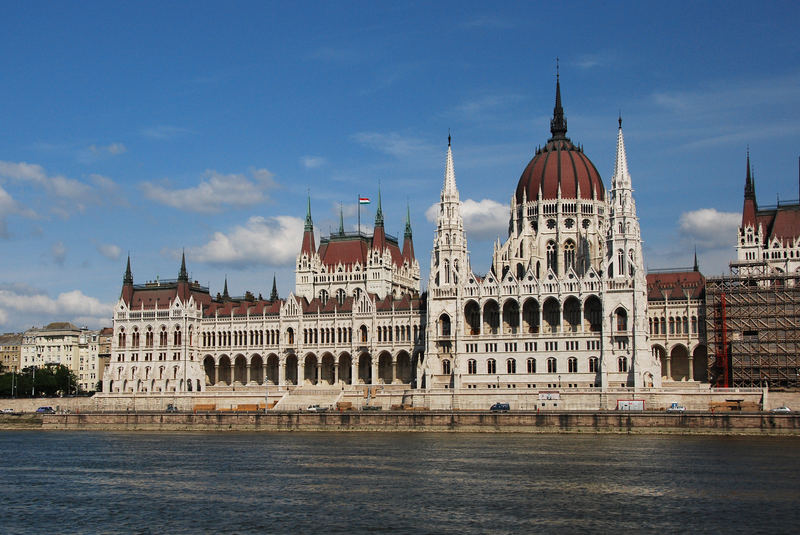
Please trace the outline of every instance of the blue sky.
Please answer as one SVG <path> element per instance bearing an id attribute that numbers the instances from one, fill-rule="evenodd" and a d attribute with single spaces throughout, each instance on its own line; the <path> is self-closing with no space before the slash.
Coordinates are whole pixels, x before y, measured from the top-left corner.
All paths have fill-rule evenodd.
<path id="1" fill-rule="evenodd" d="M 434 225 L 425 215 L 441 189 L 448 128 L 452 131 L 457 182 L 463 199 L 473 270 L 484 273 L 490 265 L 492 240 L 505 237 L 508 200 L 535 147 L 547 141 L 553 105 L 555 58 L 560 58 L 563 101 L 573 141 L 582 144 L 608 186 L 614 158 L 617 116 L 622 111 L 628 155 L 649 268 L 690 266 L 695 245 L 703 272 L 717 274 L 727 270 L 742 202 L 746 148 L 749 144 L 760 203 L 798 198 L 798 155 L 800 151 L 800 51 L 795 29 L 800 10 L 795 2 L 577 3 L 491 3 L 461 2 L 397 2 L 208 3 L 120 2 L 4 2 L 0 8 L 0 288 L 0 331 L 13 331 L 61 319 L 92 327 L 110 324 L 110 308 L 119 296 L 126 255 L 130 251 L 135 281 L 177 277 L 181 249 L 185 249 L 191 276 L 218 292 L 227 273 L 231 294 L 268 293 L 275 272 L 281 296 L 294 289 L 293 262 L 299 248 L 306 192 L 310 190 L 316 230 L 324 234 L 337 225 L 342 202 L 347 226 L 354 227 L 356 194 L 376 197 L 380 180 L 387 232 L 402 235 L 407 202 L 410 208 L 417 254 L 426 280 Z M 372 223 L 375 204 L 362 212 L 362 222 Z"/>

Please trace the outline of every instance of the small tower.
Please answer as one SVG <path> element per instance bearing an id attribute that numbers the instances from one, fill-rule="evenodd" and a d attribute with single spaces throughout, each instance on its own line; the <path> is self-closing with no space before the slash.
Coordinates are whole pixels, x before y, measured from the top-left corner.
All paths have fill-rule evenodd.
<path id="1" fill-rule="evenodd" d="M 310 200 L 310 193 L 307 199 L 307 212 L 305 220 L 304 232 L 301 249 L 301 254 L 306 254 L 310 257 L 316 252 L 314 234 L 313 223 L 311 215 Z"/>
<path id="2" fill-rule="evenodd" d="M 272 302 L 279 300 L 278 290 L 277 290 L 275 273 L 274 275 L 273 273 L 273 281 L 272 288 L 269 300 Z"/>
<path id="3" fill-rule="evenodd" d="M 407 216 L 405 225 L 404 238 L 402 253 L 403 258 L 411 264 L 413 264 L 415 257 L 413 243 L 411 222 L 410 221 L 410 207 L 407 206 Z"/>
<path id="4" fill-rule="evenodd" d="M 121 299 L 128 305 L 130 305 L 133 294 L 133 278 L 131 269 L 130 258 L 129 253 L 127 259 L 127 264 L 126 269 L 123 280 L 123 285 L 121 295 Z"/>
<path id="5" fill-rule="evenodd" d="M 177 282 L 178 280 L 177 297 L 182 301 L 186 302 L 189 298 L 190 293 L 189 288 L 189 280 L 188 273 L 186 267 L 185 254 L 186 253 L 182 252 L 182 256 L 181 265 L 179 272 Z"/>

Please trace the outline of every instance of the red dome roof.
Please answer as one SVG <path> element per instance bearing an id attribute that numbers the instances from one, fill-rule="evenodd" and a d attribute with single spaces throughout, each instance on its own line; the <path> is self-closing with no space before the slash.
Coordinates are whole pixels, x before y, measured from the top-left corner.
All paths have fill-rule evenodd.
<path id="1" fill-rule="evenodd" d="M 551 139 L 533 158 L 522 173 L 516 189 L 516 199 L 518 203 L 522 202 L 524 190 L 527 201 L 537 200 L 541 188 L 543 200 L 557 199 L 560 186 L 561 198 L 574 199 L 593 199 L 604 200 L 605 190 L 600 176 L 596 168 L 586 155 L 568 139 Z"/>
<path id="2" fill-rule="evenodd" d="M 556 99 L 553 117 L 551 121 L 551 137 L 543 148 L 539 149 L 520 177 L 516 191 L 516 201 L 522 203 L 524 193 L 528 202 L 537 199 L 541 189 L 543 199 L 548 200 L 558 198 L 559 187 L 561 192 L 561 198 L 572 199 L 591 199 L 595 197 L 599 200 L 604 200 L 605 190 L 597 169 L 580 148 L 576 146 L 566 137 L 567 123 L 561 103 L 560 84 L 557 74 Z"/>

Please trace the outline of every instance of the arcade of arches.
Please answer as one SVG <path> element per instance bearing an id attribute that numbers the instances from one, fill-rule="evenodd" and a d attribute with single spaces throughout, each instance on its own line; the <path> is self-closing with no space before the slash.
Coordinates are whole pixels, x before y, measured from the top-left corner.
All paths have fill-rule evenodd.
<path id="1" fill-rule="evenodd" d="M 407 351 L 400 351 L 393 355 L 386 351 L 375 356 L 365 351 L 354 356 L 346 352 L 335 355 L 329 352 L 318 354 L 310 352 L 298 358 L 297 354 L 290 354 L 282 359 L 274 353 L 269 354 L 264 357 L 258 354 L 247 356 L 239 354 L 233 356 L 221 355 L 216 359 L 211 355 L 206 355 L 203 360 L 203 364 L 207 386 L 256 385 L 328 385 L 351 384 L 410 384 L 414 378 L 414 367 L 420 355 L 411 356 Z"/>
<path id="2" fill-rule="evenodd" d="M 653 355 L 661 360 L 662 376 L 665 380 L 678 381 L 694 381 L 707 382 L 708 363 L 707 348 L 702 344 L 697 345 L 691 353 L 685 345 L 681 344 L 674 345 L 668 354 L 663 346 L 657 344 L 652 346 Z"/>
<path id="3" fill-rule="evenodd" d="M 562 303 L 554 297 L 548 297 L 541 306 L 538 300 L 532 297 L 522 300 L 522 305 L 514 298 L 503 300 L 502 305 L 492 298 L 486 299 L 481 306 L 476 300 L 469 299 L 464 307 L 465 335 L 534 334 L 597 332 L 601 331 L 602 315 L 602 308 L 600 300 L 597 296 L 591 295 L 582 302 L 576 296 L 569 296 Z"/>

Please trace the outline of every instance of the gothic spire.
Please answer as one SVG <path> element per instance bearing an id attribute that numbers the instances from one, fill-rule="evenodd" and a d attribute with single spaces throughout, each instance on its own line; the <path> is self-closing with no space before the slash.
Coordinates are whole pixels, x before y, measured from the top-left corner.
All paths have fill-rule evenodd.
<path id="1" fill-rule="evenodd" d="M 384 225 L 384 220 L 382 210 L 380 184 L 378 190 L 378 198 L 376 215 L 375 220 L 375 225 L 376 227 Z"/>
<path id="2" fill-rule="evenodd" d="M 558 62 L 557 65 L 557 79 L 555 105 L 553 114 L 553 118 L 551 121 L 551 140 L 566 140 L 567 125 L 567 121 L 564 115 L 564 111 L 562 106 L 560 88 L 560 82 L 558 68 Z"/>
<path id="3" fill-rule="evenodd" d="M 133 279 L 130 262 L 130 256 L 128 253 L 127 261 L 127 265 L 123 281 L 123 284 L 133 284 Z"/>
<path id="4" fill-rule="evenodd" d="M 746 174 L 745 195 L 745 199 L 755 199 L 755 191 L 754 184 L 751 173 L 751 166 L 749 152 L 749 145 L 747 149 L 747 154 L 746 167 L 747 165 Z"/>
<path id="5" fill-rule="evenodd" d="M 612 178 L 612 188 L 621 187 L 630 187 L 631 183 L 629 173 L 628 173 L 626 152 L 622 127 L 621 114 L 617 122 L 619 123 L 618 134 L 616 158 L 614 172 Z"/>
<path id="6" fill-rule="evenodd" d="M 311 215 L 310 200 L 310 192 L 307 197 L 307 212 L 305 220 L 305 231 L 313 231 L 313 224 Z"/>
<path id="7" fill-rule="evenodd" d="M 270 296 L 270 301 L 272 302 L 276 301 L 280 298 L 279 297 L 276 284 L 276 278 L 274 273 L 273 276 L 273 281 L 272 290 Z"/>
<path id="8" fill-rule="evenodd" d="M 339 234 L 342 235 L 345 233 L 343 219 L 343 209 L 341 203 L 340 206 L 340 215 L 339 230 Z"/>
<path id="9" fill-rule="evenodd" d="M 223 296 L 221 296 L 225 299 L 228 299 L 229 297 L 227 281 L 227 276 L 226 274 L 225 279 L 223 292 Z"/>
<path id="10" fill-rule="evenodd" d="M 448 136 L 448 146 L 446 160 L 446 164 L 444 186 L 443 193 L 457 193 L 455 176 L 451 144 L 451 138 L 449 133 Z"/>
<path id="11" fill-rule="evenodd" d="M 699 266 L 697 256 L 696 246 L 695 245 L 694 252 L 694 258 L 693 271 L 695 272 L 699 272 Z"/>
<path id="12" fill-rule="evenodd" d="M 410 207 L 407 203 L 407 216 L 405 226 L 404 238 L 411 238 L 412 236 L 412 229 L 410 219 Z"/>
<path id="13" fill-rule="evenodd" d="M 181 265 L 178 277 L 178 282 L 188 282 L 189 278 L 188 277 L 188 273 L 186 267 L 185 257 L 185 253 L 182 251 L 182 258 Z"/>

